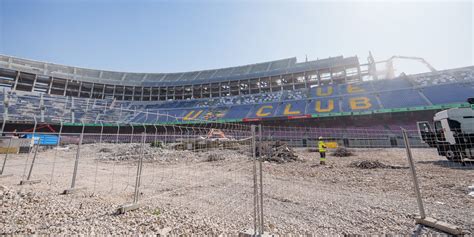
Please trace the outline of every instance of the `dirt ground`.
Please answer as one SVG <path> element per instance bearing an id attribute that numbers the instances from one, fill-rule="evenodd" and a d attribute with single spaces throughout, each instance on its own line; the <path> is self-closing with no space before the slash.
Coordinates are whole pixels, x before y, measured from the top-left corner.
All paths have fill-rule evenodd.
<path id="1" fill-rule="evenodd" d="M 0 234 L 225 234 L 234 235 L 253 227 L 253 175 L 254 162 L 249 158 L 249 147 L 231 150 L 217 150 L 201 152 L 177 151 L 146 147 L 139 194 L 140 209 L 119 216 L 114 211 L 122 204 L 132 202 L 137 172 L 137 161 L 140 150 L 138 144 L 90 144 L 82 146 L 75 187 L 82 188 L 76 194 L 60 195 L 63 190 L 70 188 L 77 147 L 73 146 L 59 150 L 52 149 L 39 151 L 30 180 L 40 179 L 41 183 L 29 185 L 17 185 L 27 176 L 33 155 L 9 155 L 4 174 L 13 176 L 0 178 Z M 319 166 L 318 153 L 311 153 L 304 149 L 296 149 L 299 161 L 281 164 L 263 162 L 265 230 L 277 235 L 292 234 L 337 235 L 348 234 L 411 234 L 415 227 L 413 218 L 418 212 L 405 149 L 354 149 L 355 156 L 345 157 L 328 156 L 327 166 Z M 474 198 L 468 195 L 468 186 L 474 185 L 474 165 L 463 166 L 446 161 L 432 149 L 414 149 L 413 153 L 427 215 L 470 230 L 474 230 Z M 387 167 L 372 169 L 363 169 L 352 166 L 355 162 L 365 160 L 382 162 Z M 222 158 L 208 160 L 211 154 Z M 5 155 L 0 155 L 1 162 Z"/>

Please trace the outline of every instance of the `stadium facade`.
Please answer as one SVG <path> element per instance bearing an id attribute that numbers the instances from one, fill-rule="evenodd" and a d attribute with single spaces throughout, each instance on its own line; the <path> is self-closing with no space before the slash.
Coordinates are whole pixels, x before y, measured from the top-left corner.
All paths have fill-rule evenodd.
<path id="1" fill-rule="evenodd" d="M 335 57 L 311 61 L 299 62 L 292 58 L 235 67 L 210 70 L 175 73 L 130 73 L 88 69 L 42 62 L 0 55 L 0 80 L 2 105 L 0 109 L 3 115 L 3 124 L 30 124 L 34 121 L 39 123 L 76 125 L 80 123 L 110 125 L 119 124 L 169 124 L 219 122 L 245 122 L 304 126 L 339 127 L 343 126 L 391 128 L 400 125 L 414 126 L 417 120 L 430 119 L 433 113 L 445 108 L 470 106 L 465 102 L 466 98 L 474 96 L 474 66 L 440 71 L 411 75 L 394 76 L 392 60 L 376 62 L 369 55 L 367 63 L 361 64 L 358 57 Z M 382 65 L 384 70 L 376 69 Z"/>

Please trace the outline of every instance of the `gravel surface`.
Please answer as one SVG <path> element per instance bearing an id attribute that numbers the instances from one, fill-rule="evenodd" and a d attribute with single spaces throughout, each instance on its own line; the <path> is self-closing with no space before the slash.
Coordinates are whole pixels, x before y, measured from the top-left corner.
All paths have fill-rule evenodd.
<path id="1" fill-rule="evenodd" d="M 82 146 L 77 178 L 76 187 L 85 188 L 72 195 L 59 195 L 63 190 L 70 187 L 76 152 L 75 146 L 59 150 L 52 149 L 39 152 L 31 179 L 40 179 L 42 183 L 31 185 L 18 185 L 28 172 L 32 154 L 9 156 L 5 173 L 14 176 L 0 178 L 0 234 L 215 234 L 237 234 L 253 227 L 253 163 L 249 158 L 247 146 L 236 150 L 218 150 L 201 152 L 177 151 L 146 146 L 139 196 L 141 208 L 122 215 L 114 213 L 118 207 L 133 200 L 137 161 L 140 146 L 136 144 L 115 145 L 111 144 L 91 144 Z M 327 166 L 319 166 L 319 153 L 310 153 L 303 149 L 295 149 L 300 161 L 281 164 L 267 162 L 263 163 L 265 229 L 276 234 L 307 234 L 326 235 L 359 234 L 411 234 L 415 227 L 413 218 L 418 212 L 407 161 L 405 149 L 353 149 L 354 157 L 328 157 Z M 474 229 L 474 197 L 468 195 L 468 187 L 474 184 L 474 165 L 463 166 L 446 161 L 430 149 L 413 149 L 425 207 L 428 215 L 470 230 Z M 352 166 L 363 162 L 370 164 L 383 164 L 382 168 L 364 169 Z M 437 233 L 425 228 L 422 233 L 426 234 Z"/>

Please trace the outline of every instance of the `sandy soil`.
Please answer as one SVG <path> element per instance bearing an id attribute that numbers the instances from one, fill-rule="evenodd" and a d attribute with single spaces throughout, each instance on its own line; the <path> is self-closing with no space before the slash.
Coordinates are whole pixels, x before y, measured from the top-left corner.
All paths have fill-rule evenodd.
<path id="1" fill-rule="evenodd" d="M 30 185 L 18 185 L 21 180 L 26 178 L 33 154 L 9 156 L 4 174 L 14 174 L 9 177 L 0 178 L 0 234 L 78 234 L 138 234 L 142 233 L 181 234 L 237 234 L 253 227 L 253 161 L 249 159 L 248 147 L 235 150 L 218 150 L 202 152 L 174 151 L 157 148 L 147 148 L 142 174 L 139 201 L 143 205 L 140 209 L 121 215 L 115 215 L 116 208 L 122 204 L 132 202 L 137 168 L 137 158 L 140 150 L 138 145 L 91 144 L 82 146 L 77 178 L 76 187 L 85 189 L 71 195 L 59 195 L 63 190 L 70 187 L 76 151 L 75 146 L 59 151 L 52 149 L 39 152 L 30 180 L 40 179 L 42 183 Z M 318 153 L 310 153 L 303 149 L 296 149 L 300 161 L 282 164 L 263 163 L 264 191 L 264 219 L 266 231 L 276 234 L 315 234 L 319 235 L 348 234 L 410 234 L 415 227 L 413 219 L 418 211 L 405 149 L 355 149 L 355 156 L 341 158 L 329 156 L 327 166 L 319 166 Z M 470 230 L 474 229 L 474 198 L 467 195 L 469 186 L 474 184 L 474 165 L 463 166 L 446 161 L 430 149 L 414 149 L 414 155 L 426 211 L 428 215 Z M 397 168 L 363 169 L 352 167 L 351 163 L 362 160 L 375 160 Z M 215 154 L 225 159 L 211 162 L 207 161 L 210 154 Z M 110 151 L 100 152 L 101 148 L 110 148 Z"/>

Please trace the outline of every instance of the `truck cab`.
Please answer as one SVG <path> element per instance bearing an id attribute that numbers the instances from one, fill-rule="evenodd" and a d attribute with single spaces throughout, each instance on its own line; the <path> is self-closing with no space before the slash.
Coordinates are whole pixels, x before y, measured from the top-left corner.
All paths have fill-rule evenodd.
<path id="1" fill-rule="evenodd" d="M 425 121 L 419 122 L 417 123 L 419 135 L 423 142 L 432 147 L 436 147 L 439 155 L 444 156 L 449 160 L 458 161 L 462 161 L 466 159 L 474 159 L 474 99 L 471 98 L 467 100 L 471 104 L 471 108 L 453 108 L 436 113 L 433 119 L 434 129 L 432 130 L 429 122 Z"/>

